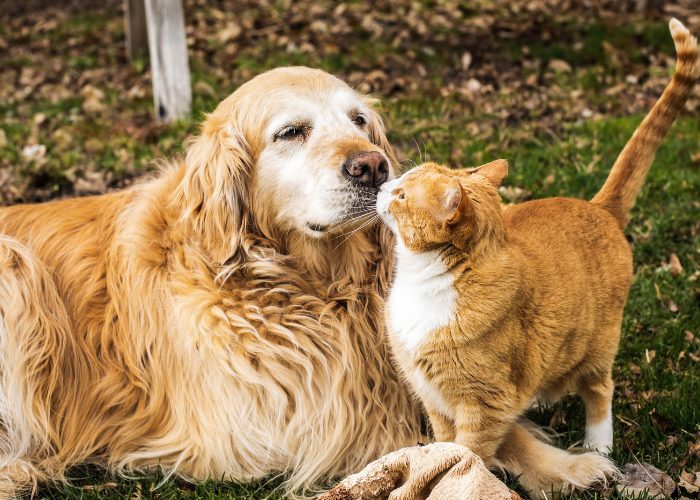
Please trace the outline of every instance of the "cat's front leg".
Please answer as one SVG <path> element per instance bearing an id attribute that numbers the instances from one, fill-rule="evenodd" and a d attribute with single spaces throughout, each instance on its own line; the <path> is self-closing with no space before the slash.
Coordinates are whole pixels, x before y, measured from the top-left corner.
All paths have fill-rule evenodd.
<path id="1" fill-rule="evenodd" d="M 477 403 L 472 404 L 462 404 L 457 407 L 455 418 L 455 427 L 456 433 L 455 442 L 468 448 L 482 458 L 487 466 L 492 465 L 493 459 L 498 448 L 517 415 L 512 415 L 485 408 Z"/>
<path id="2" fill-rule="evenodd" d="M 455 439 L 455 426 L 453 420 L 447 417 L 440 412 L 432 408 L 426 408 L 432 429 L 435 441 L 440 442 L 453 442 Z"/>

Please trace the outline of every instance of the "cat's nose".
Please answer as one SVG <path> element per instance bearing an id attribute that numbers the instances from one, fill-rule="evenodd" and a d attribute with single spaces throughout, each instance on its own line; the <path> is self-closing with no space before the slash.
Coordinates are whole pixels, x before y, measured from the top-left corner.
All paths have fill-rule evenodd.
<path id="1" fill-rule="evenodd" d="M 380 152 L 362 152 L 349 157 L 343 166 L 343 173 L 350 181 L 364 187 L 377 188 L 383 184 L 388 178 L 389 169 L 387 160 Z"/>

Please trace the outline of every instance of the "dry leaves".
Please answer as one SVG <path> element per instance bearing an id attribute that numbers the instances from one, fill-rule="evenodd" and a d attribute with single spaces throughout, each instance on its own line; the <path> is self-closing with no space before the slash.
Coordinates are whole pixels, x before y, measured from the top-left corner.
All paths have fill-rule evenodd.
<path id="1" fill-rule="evenodd" d="M 683 268 L 679 259 L 677 255 L 674 252 L 669 259 L 669 271 L 673 276 L 677 276 L 683 273 Z"/>
<path id="2" fill-rule="evenodd" d="M 616 486 L 616 490 L 622 494 L 634 498 L 641 496 L 645 493 L 652 498 L 663 498 L 668 497 L 676 490 L 676 484 L 668 475 L 652 465 L 647 463 L 637 464 L 630 463 L 623 466 L 620 470 L 620 478 Z"/>
<path id="3" fill-rule="evenodd" d="M 684 493 L 696 496 L 700 496 L 700 472 L 688 472 L 684 470 L 681 474 L 678 484 L 679 487 Z"/>

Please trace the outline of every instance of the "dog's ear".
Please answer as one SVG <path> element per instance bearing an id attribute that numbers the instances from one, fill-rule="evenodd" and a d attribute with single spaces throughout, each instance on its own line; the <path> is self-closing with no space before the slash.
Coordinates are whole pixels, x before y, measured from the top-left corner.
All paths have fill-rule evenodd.
<path id="1" fill-rule="evenodd" d="M 367 106 L 370 110 L 370 115 L 368 118 L 368 133 L 371 142 L 381 148 L 386 154 L 396 174 L 401 169 L 396 155 L 386 136 L 384 124 L 381 116 L 378 111 L 379 105 L 378 99 L 366 97 L 364 99 Z"/>
<path id="2" fill-rule="evenodd" d="M 205 119 L 202 126 L 201 134 L 190 143 L 187 151 L 182 193 L 184 209 L 183 214 L 193 226 L 208 254 L 219 266 L 236 256 L 243 238 L 247 231 L 248 213 L 248 189 L 251 159 L 244 137 L 232 122 L 230 116 L 214 112 Z"/>

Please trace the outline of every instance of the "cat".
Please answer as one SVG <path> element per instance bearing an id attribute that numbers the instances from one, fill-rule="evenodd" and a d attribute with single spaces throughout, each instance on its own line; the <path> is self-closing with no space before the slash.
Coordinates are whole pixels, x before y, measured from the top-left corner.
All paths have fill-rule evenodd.
<path id="1" fill-rule="evenodd" d="M 502 208 L 498 189 L 508 172 L 508 163 L 501 159 L 471 170 L 454 170 L 432 163 L 424 164 L 381 186 L 377 201 L 377 212 L 396 237 L 396 269 L 386 308 L 388 336 L 397 364 L 427 411 L 436 441 L 454 441 L 470 448 L 489 465 L 500 463 L 517 475 L 525 488 L 536 493 L 585 488 L 616 470 L 605 456 L 613 446 L 612 399 L 614 386 L 611 373 L 620 337 L 621 320 L 632 278 L 632 253 L 623 231 L 658 146 L 683 107 L 700 73 L 698 42 L 679 21 L 669 23 L 678 58 L 676 72 L 665 91 L 620 154 L 600 192 L 590 201 L 557 197 Z M 572 391 L 581 396 L 586 408 L 585 446 L 594 451 L 575 455 L 540 441 L 535 430 L 520 419 L 535 400 L 555 400 Z M 528 455 L 532 470 L 513 470 L 515 456 Z"/>

